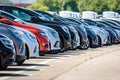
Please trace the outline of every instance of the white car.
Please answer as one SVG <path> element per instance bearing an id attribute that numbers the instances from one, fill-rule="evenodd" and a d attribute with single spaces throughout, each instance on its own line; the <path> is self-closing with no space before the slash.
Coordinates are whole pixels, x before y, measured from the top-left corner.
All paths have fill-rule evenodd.
<path id="1" fill-rule="evenodd" d="M 104 11 L 102 15 L 103 15 L 103 18 L 119 18 L 119 13 L 112 11 Z"/>
<path id="2" fill-rule="evenodd" d="M 23 39 L 25 43 L 27 54 L 26 55 L 28 60 L 30 57 L 38 57 L 39 55 L 39 47 L 36 37 L 34 36 L 35 35 L 30 32 L 26 30 L 21 28 L 15 27 L 17 30 L 21 31 Z"/>
<path id="3" fill-rule="evenodd" d="M 92 11 L 83 11 L 82 14 L 82 18 L 85 19 L 95 19 L 99 16 L 98 15 L 96 12 Z"/>
<path id="4" fill-rule="evenodd" d="M 61 17 L 69 18 L 73 18 L 80 19 L 81 18 L 81 14 L 78 12 L 66 11 L 60 11 L 59 14 Z"/>

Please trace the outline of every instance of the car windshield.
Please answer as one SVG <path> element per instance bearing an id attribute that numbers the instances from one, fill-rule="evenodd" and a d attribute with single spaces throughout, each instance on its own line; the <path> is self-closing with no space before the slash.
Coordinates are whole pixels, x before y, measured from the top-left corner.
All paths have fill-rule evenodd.
<path id="1" fill-rule="evenodd" d="M 108 23 L 101 21 L 97 21 L 105 25 L 108 25 L 105 27 L 111 27 L 113 26 Z"/>
<path id="2" fill-rule="evenodd" d="M 90 25 L 95 26 L 96 26 L 96 22 L 89 20 L 84 20 L 84 22 Z"/>
<path id="3" fill-rule="evenodd" d="M 111 21 L 106 21 L 113 25 L 118 26 L 120 26 L 115 23 Z"/>

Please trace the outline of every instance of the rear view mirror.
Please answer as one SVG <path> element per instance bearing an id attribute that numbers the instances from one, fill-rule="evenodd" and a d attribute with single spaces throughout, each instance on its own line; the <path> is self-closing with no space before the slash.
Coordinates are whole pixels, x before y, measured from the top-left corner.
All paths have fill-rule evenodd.
<path id="1" fill-rule="evenodd" d="M 39 17 L 33 16 L 31 18 L 31 22 L 35 23 L 39 22 Z"/>
<path id="2" fill-rule="evenodd" d="M 24 23 L 23 21 L 19 19 L 16 19 L 14 20 L 15 22 Z"/>
<path id="3" fill-rule="evenodd" d="M 97 24 L 98 27 L 103 27 L 99 24 Z"/>

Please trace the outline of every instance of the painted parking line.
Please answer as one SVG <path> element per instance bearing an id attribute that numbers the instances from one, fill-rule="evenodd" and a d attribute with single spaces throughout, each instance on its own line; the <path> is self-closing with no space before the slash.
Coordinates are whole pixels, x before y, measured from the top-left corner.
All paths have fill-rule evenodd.
<path id="1" fill-rule="evenodd" d="M 37 64 L 46 64 L 56 59 L 51 59 L 44 61 Z M 13 72 L 13 74 L 20 74 L 25 72 L 27 71 L 16 71 L 18 72 Z M 5 80 L 11 77 L 12 76 L 7 76 L 9 77 L 1 77 L 0 80 Z M 31 67 L 26 67 L 26 69 L 32 69 L 38 66 L 29 66 Z M 29 77 L 31 74 L 29 75 L 28 73 Z"/>

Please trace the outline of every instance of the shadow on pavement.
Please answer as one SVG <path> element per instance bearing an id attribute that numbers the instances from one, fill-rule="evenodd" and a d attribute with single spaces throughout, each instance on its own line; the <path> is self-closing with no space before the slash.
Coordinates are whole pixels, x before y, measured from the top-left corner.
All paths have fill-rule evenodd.
<path id="1" fill-rule="evenodd" d="M 19 74 L 7 73 L 0 73 L 0 78 L 5 77 L 11 77 L 9 76 L 14 77 L 24 77 L 29 75 Z"/>

